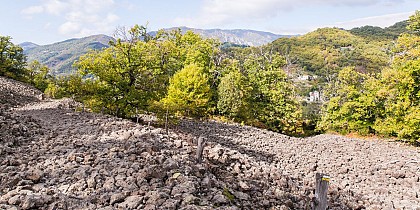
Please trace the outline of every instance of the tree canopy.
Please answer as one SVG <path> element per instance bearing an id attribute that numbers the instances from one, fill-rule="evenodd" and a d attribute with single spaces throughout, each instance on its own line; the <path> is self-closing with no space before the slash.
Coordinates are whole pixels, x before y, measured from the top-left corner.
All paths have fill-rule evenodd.
<path id="1" fill-rule="evenodd" d="M 24 54 L 23 55 L 23 50 L 20 46 L 16 45 L 11 42 L 12 38 L 8 36 L 0 36 L 0 76 L 5 76 L 16 79 L 22 80 L 26 78 L 26 73 L 25 69 L 26 63 L 26 58 Z"/>

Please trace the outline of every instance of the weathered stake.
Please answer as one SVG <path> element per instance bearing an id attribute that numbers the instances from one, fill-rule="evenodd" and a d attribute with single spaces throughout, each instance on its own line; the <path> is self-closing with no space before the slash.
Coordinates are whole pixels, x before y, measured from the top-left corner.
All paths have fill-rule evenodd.
<path id="1" fill-rule="evenodd" d="M 202 161 L 202 157 L 203 151 L 205 144 L 205 138 L 202 136 L 201 135 L 198 139 L 197 146 L 196 157 L 197 163 L 201 163 Z"/>
<path id="2" fill-rule="evenodd" d="M 169 129 L 168 120 L 169 110 L 167 107 L 166 111 L 165 120 L 165 127 L 166 133 L 169 137 Z"/>
<path id="3" fill-rule="evenodd" d="M 138 111 L 138 108 L 136 106 L 136 121 L 137 125 L 139 121 Z"/>
<path id="4" fill-rule="evenodd" d="M 316 173 L 316 185 L 314 203 L 314 208 L 312 209 L 319 210 L 326 210 L 328 206 L 328 202 L 327 195 L 330 178 L 328 175 L 319 173 Z"/>

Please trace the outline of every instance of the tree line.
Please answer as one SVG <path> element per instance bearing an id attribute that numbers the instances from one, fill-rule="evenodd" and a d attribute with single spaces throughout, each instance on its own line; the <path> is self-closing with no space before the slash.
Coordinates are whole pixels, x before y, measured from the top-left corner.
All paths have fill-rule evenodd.
<path id="1" fill-rule="evenodd" d="M 190 31 L 183 34 L 180 30 L 166 31 L 162 30 L 152 36 L 145 27 L 137 25 L 129 29 L 121 28 L 117 30 L 115 41 L 111 41 L 110 47 L 102 50 L 93 50 L 81 57 L 74 65 L 78 73 L 58 78 L 49 74 L 48 68 L 36 62 L 26 64 L 21 48 L 13 44 L 10 37 L 1 37 L 1 64 L 0 75 L 26 81 L 34 85 L 52 97 L 72 97 L 83 102 L 93 111 L 103 111 L 121 117 L 130 118 L 139 113 L 154 114 L 161 118 L 168 117 L 216 118 L 233 121 L 268 129 L 291 135 L 307 135 L 316 132 L 332 131 L 342 133 L 359 133 L 365 135 L 371 134 L 406 139 L 414 143 L 420 139 L 419 76 L 419 47 L 420 15 L 418 11 L 407 21 L 407 31 L 400 35 L 395 41 L 363 38 L 340 29 L 330 28 L 319 29 L 300 37 L 281 38 L 269 44 L 258 47 L 227 47 L 213 39 L 205 39 Z M 301 99 L 309 92 L 314 90 L 321 91 L 325 103 L 314 104 L 308 103 Z M 302 83 L 295 82 L 296 75 L 312 74 L 316 79 Z"/>

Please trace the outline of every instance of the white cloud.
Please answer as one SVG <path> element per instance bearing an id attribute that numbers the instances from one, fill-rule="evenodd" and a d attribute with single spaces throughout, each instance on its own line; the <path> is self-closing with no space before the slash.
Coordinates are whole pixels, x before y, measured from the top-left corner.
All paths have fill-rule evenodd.
<path id="1" fill-rule="evenodd" d="M 26 15 L 45 14 L 56 16 L 55 18 L 62 21 L 57 30 L 60 34 L 72 37 L 79 37 L 93 34 L 94 33 L 111 33 L 114 28 L 114 23 L 120 18 L 112 12 L 115 6 L 114 0 L 45 0 L 39 5 L 33 6 L 23 9 L 21 12 Z"/>
<path id="2" fill-rule="evenodd" d="M 29 15 L 39 14 L 43 12 L 44 12 L 44 8 L 41 6 L 32 6 L 27 8 L 26 8 L 21 11 L 21 14 L 31 16 Z"/>
<path id="3" fill-rule="evenodd" d="M 395 4 L 400 2 L 404 2 L 404 0 L 299 0 L 224 0 L 204 0 L 204 2 L 198 17 L 180 17 L 175 19 L 174 21 L 176 25 L 186 25 L 194 27 L 220 26 L 239 21 L 249 21 L 259 19 L 264 19 L 270 17 L 274 17 L 282 13 L 287 12 L 299 7 L 320 5 L 327 6 L 346 6 L 350 7 L 365 6 L 380 4 Z"/>
<path id="4" fill-rule="evenodd" d="M 58 29 L 61 34 L 70 34 L 79 33 L 79 32 L 81 29 L 81 25 L 79 23 L 75 22 L 74 22 L 68 21 L 70 22 L 66 22 L 59 27 L 59 29 Z"/>
<path id="5" fill-rule="evenodd" d="M 44 29 L 49 29 L 51 27 L 51 23 L 49 22 L 44 25 Z"/>
<path id="6" fill-rule="evenodd" d="M 342 28 L 349 29 L 357 27 L 369 25 L 372 26 L 387 27 L 396 23 L 397 22 L 408 19 L 410 15 L 414 14 L 414 10 L 413 12 L 400 13 L 390 14 L 379 16 L 366 17 L 364 18 L 356 19 L 344 22 L 338 22 L 333 25 L 334 26 Z"/>
<path id="7" fill-rule="evenodd" d="M 68 9 L 69 4 L 63 1 L 57 0 L 48 0 L 42 5 L 49 14 L 59 15 L 63 13 L 62 12 Z"/>

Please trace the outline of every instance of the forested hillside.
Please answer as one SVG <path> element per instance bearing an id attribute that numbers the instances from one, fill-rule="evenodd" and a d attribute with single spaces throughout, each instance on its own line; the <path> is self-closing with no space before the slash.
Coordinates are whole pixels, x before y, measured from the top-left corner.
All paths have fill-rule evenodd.
<path id="1" fill-rule="evenodd" d="M 408 21 L 403 21 L 399 22 L 394 24 L 394 25 L 384 28 L 377 27 L 371 26 L 365 26 L 354 28 L 348 31 L 355 35 L 360 36 L 367 39 L 378 40 L 392 40 L 397 39 L 400 34 L 409 32 L 408 31 L 407 26 L 408 25 Z"/>
<path id="2" fill-rule="evenodd" d="M 111 41 L 109 48 L 93 50 L 83 56 L 73 65 L 78 73 L 60 78 L 53 78 L 46 67 L 36 62 L 30 64 L 25 74 L 24 61 L 15 71 L 24 71 L 15 75 L 25 79 L 38 87 L 52 97 L 73 97 L 85 103 L 92 111 L 103 112 L 126 118 L 131 118 L 139 114 L 153 114 L 174 124 L 179 117 L 206 118 L 215 118 L 226 121 L 235 121 L 291 135 L 308 135 L 327 131 L 396 137 L 417 143 L 420 129 L 418 73 L 420 13 L 416 12 L 409 20 L 381 30 L 370 31 L 370 26 L 348 31 L 336 28 L 321 28 L 299 37 L 281 38 L 269 44 L 257 47 L 227 47 L 218 40 L 205 38 L 191 31 L 184 33 L 180 30 L 162 30 L 151 35 L 144 26 L 136 26 L 128 30 L 120 30 Z M 11 44 L 10 49 L 21 53 L 21 49 Z M 9 71 L 3 71 L 2 75 L 10 75 Z"/>
<path id="3" fill-rule="evenodd" d="M 40 45 L 33 45 L 21 44 L 22 48 L 24 48 L 24 52 L 29 62 L 33 61 L 37 61 L 43 64 L 48 66 L 53 74 L 69 74 L 73 72 L 72 65 L 81 55 L 86 54 L 90 50 L 100 50 L 109 46 L 108 42 L 114 38 L 108 36 L 102 35 L 97 35 L 79 39 L 72 39 L 61 42 L 48 45 L 38 46 Z"/>

